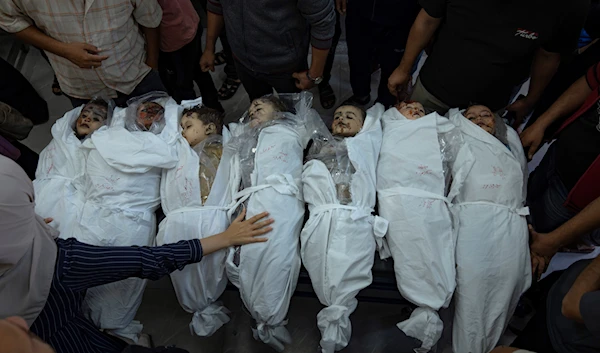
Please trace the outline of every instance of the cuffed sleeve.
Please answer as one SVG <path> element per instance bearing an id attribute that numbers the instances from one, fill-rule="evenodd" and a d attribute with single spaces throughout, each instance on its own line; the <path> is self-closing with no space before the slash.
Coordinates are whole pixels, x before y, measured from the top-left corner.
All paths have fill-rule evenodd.
<path id="1" fill-rule="evenodd" d="M 144 27 L 151 28 L 156 28 L 160 25 L 162 18 L 162 10 L 157 0 L 131 0 L 134 7 L 133 16 L 137 23 Z"/>
<path id="2" fill-rule="evenodd" d="M 598 62 L 588 69 L 586 76 L 587 84 L 588 82 L 589 87 L 593 90 L 597 89 L 600 85 L 600 62 Z"/>
<path id="3" fill-rule="evenodd" d="M 102 247 L 85 244 L 72 238 L 67 240 L 57 239 L 58 251 L 56 272 L 58 277 L 63 284 L 74 290 L 82 290 L 97 286 L 114 282 L 131 277 L 135 277 L 156 280 L 174 271 L 183 269 L 186 265 L 198 262 L 202 259 L 203 253 L 200 241 L 196 239 L 155 247 Z"/>
<path id="4" fill-rule="evenodd" d="M 332 41 L 335 31 L 335 24 L 336 18 L 335 13 L 335 9 L 333 5 L 333 0 L 298 0 L 298 8 L 304 18 L 306 18 L 310 25 L 311 37 L 311 45 L 318 49 L 328 49 L 332 46 Z"/>
<path id="5" fill-rule="evenodd" d="M 2 0 L 0 3 L 0 27 L 7 32 L 12 33 L 16 33 L 21 31 L 33 25 L 32 20 L 28 17 L 27 17 L 13 0 Z"/>
<path id="6" fill-rule="evenodd" d="M 218 15 L 222 15 L 223 13 L 222 6 L 220 0 L 208 0 L 207 3 L 207 11 L 211 12 Z"/>
<path id="7" fill-rule="evenodd" d="M 447 0 L 419 0 L 419 5 L 426 11 L 429 16 L 436 18 L 443 18 L 446 14 Z"/>

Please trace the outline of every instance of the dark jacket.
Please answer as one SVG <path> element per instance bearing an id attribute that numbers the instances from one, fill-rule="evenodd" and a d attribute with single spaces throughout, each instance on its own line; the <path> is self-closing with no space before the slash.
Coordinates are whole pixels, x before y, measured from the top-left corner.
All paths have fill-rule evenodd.
<path id="1" fill-rule="evenodd" d="M 208 0 L 207 10 L 216 14 L 223 15 L 227 32 L 227 37 L 234 56 L 238 61 L 249 69 L 262 74 L 294 72 L 306 66 L 309 44 L 316 48 L 323 49 L 330 48 L 334 32 L 335 16 L 333 0 Z"/>
<path id="2" fill-rule="evenodd" d="M 574 210 L 579 211 L 586 207 L 588 204 L 600 196 L 600 164 L 600 157 L 599 155 L 575 185 L 570 192 L 564 206 Z M 559 133 L 590 109 L 593 109 L 600 98 L 600 61 L 588 70 L 586 77 L 588 83 L 592 91 L 578 111 L 566 120 L 556 133 L 560 139 Z"/>

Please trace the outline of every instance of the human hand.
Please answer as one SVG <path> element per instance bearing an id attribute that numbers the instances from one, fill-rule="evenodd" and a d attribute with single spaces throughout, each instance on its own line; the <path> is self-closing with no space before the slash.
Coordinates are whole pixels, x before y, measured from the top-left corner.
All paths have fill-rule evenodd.
<path id="1" fill-rule="evenodd" d="M 398 66 L 393 72 L 388 79 L 388 90 L 393 96 L 398 97 L 400 92 L 408 92 L 408 85 L 412 78 L 411 75 L 402 70 Z"/>
<path id="2" fill-rule="evenodd" d="M 549 264 L 551 259 L 547 257 L 542 256 L 532 251 L 530 254 L 532 270 L 532 274 L 534 278 L 538 281 L 539 281 L 541 277 L 546 270 Z"/>
<path id="3" fill-rule="evenodd" d="M 530 161 L 540 146 L 544 138 L 545 132 L 545 128 L 539 124 L 534 123 L 520 134 L 520 137 L 523 148 L 527 150 L 527 156 Z"/>
<path id="4" fill-rule="evenodd" d="M 44 218 L 44 222 L 47 224 L 51 223 L 53 220 L 53 218 Z"/>
<path id="5" fill-rule="evenodd" d="M 341 14 L 345 14 L 346 12 L 346 10 L 347 0 L 336 0 L 335 2 L 337 11 Z"/>
<path id="6" fill-rule="evenodd" d="M 296 87 L 301 90 L 307 90 L 313 87 L 314 87 L 314 82 L 308 78 L 308 74 L 307 76 L 308 71 L 302 71 L 304 72 L 299 72 L 293 73 L 293 77 L 296 81 Z"/>
<path id="7" fill-rule="evenodd" d="M 65 45 L 63 57 L 64 57 L 76 65 L 81 68 L 91 68 L 91 69 L 99 67 L 102 65 L 102 61 L 106 60 L 110 56 L 104 55 L 97 55 L 101 50 L 95 46 L 85 43 L 66 43 Z"/>
<path id="8" fill-rule="evenodd" d="M 214 51 L 210 50 L 205 50 L 201 57 L 199 65 L 200 65 L 202 71 L 205 72 L 210 71 L 214 72 L 215 56 L 215 55 Z"/>
<path id="9" fill-rule="evenodd" d="M 532 225 L 528 225 L 530 236 L 530 247 L 531 251 L 536 253 L 537 255 L 550 258 L 551 259 L 558 251 L 561 245 L 556 243 L 551 233 L 539 233 L 535 231 Z"/>
<path id="10" fill-rule="evenodd" d="M 517 100 L 507 107 L 506 110 L 515 113 L 515 120 L 512 125 L 513 128 L 516 129 L 523 123 L 524 119 L 533 109 L 533 104 L 525 96 L 525 98 Z"/>
<path id="11" fill-rule="evenodd" d="M 247 220 L 244 220 L 246 214 L 246 210 L 245 208 L 232 223 L 225 232 L 221 233 L 221 235 L 224 239 L 228 247 L 231 246 L 242 245 L 259 242 L 266 242 L 267 238 L 257 236 L 263 235 L 271 231 L 273 229 L 269 225 L 273 223 L 273 219 L 262 220 L 269 215 L 268 212 L 264 212 L 253 217 Z"/>

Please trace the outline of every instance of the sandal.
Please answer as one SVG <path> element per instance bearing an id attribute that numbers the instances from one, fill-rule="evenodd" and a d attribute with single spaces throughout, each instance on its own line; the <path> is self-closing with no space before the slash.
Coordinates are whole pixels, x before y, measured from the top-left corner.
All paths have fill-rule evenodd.
<path id="1" fill-rule="evenodd" d="M 241 84 L 241 80 L 235 80 L 228 77 L 223 84 L 217 93 L 219 97 L 220 100 L 227 100 L 231 98 L 237 91 Z"/>
<path id="2" fill-rule="evenodd" d="M 56 76 L 54 76 L 54 80 L 51 88 L 54 95 L 59 96 L 63 94 L 63 93 L 61 89 Z"/>
<path id="3" fill-rule="evenodd" d="M 219 66 L 224 64 L 227 62 L 227 58 L 226 54 L 222 51 L 219 52 L 215 54 L 215 59 L 214 64 L 215 66 Z"/>
<path id="4" fill-rule="evenodd" d="M 329 109 L 333 107 L 335 105 L 336 101 L 336 97 L 334 92 L 330 84 L 328 82 L 327 84 L 323 86 L 319 85 L 319 93 L 321 106 L 325 109 Z"/>

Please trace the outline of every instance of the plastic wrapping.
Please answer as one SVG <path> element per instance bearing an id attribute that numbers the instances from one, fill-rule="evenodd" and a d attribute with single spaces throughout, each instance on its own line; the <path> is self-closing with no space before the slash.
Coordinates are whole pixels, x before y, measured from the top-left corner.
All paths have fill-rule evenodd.
<path id="1" fill-rule="evenodd" d="M 165 112 L 165 107 L 170 98 L 167 93 L 160 91 L 153 91 L 138 97 L 131 98 L 127 102 L 127 110 L 125 120 L 125 126 L 128 131 L 148 131 L 158 135 L 162 131 L 165 126 L 166 122 L 164 118 Z"/>
<path id="2" fill-rule="evenodd" d="M 313 144 L 310 149 L 306 160 L 316 159 L 323 162 L 329 171 L 336 186 L 336 194 L 339 202 L 343 205 L 349 205 L 352 201 L 351 188 L 350 188 L 352 176 L 356 171 L 348 155 L 348 150 L 343 138 L 323 135 L 313 139 Z"/>
<path id="3" fill-rule="evenodd" d="M 209 196 L 210 191 L 214 182 L 223 152 L 223 139 L 221 135 L 211 135 L 192 149 L 198 154 L 200 163 L 199 174 L 202 204 L 204 205 Z"/>
<path id="4" fill-rule="evenodd" d="M 462 146 L 464 145 L 464 140 L 462 134 L 458 129 L 454 128 L 449 131 L 445 132 L 438 130 L 438 140 L 440 148 L 445 184 L 445 195 L 447 195 L 449 191 L 452 180 L 452 167 Z"/>
<path id="5" fill-rule="evenodd" d="M 291 342 L 291 336 L 285 327 L 288 308 L 295 289 L 301 265 L 299 250 L 299 237 L 304 217 L 304 206 L 301 181 L 304 149 L 309 139 L 310 120 L 319 116 L 311 109 L 312 95 L 306 91 L 298 94 L 282 95 L 278 98 L 288 110 L 274 112 L 273 120 L 265 119 L 257 123 L 251 123 L 252 118 L 246 113 L 240 120 L 241 126 L 232 129 L 235 136 L 231 144 L 226 144 L 224 156 L 234 152 L 231 161 L 231 189 L 242 189 L 235 194 L 231 214 L 241 203 L 246 204 L 247 219 L 267 210 L 274 221 L 268 242 L 245 245 L 229 252 L 226 264 L 227 273 L 231 282 L 239 288 L 241 298 L 245 306 L 256 321 L 253 337 L 282 352 L 285 345 Z"/>
<path id="6" fill-rule="evenodd" d="M 80 119 L 86 119 L 86 118 L 98 120 L 102 118 L 102 126 L 110 126 L 111 124 L 113 113 L 115 108 L 115 104 L 113 100 L 109 98 L 101 96 L 95 96 L 91 100 L 81 107 L 81 110 L 77 118 L 72 122 L 72 128 L 78 138 L 82 140 L 90 137 L 93 131 L 84 135 L 79 133 L 78 127 Z M 89 129 L 91 127 L 83 125 L 85 130 Z M 84 121 L 80 120 L 83 124 Z"/>

